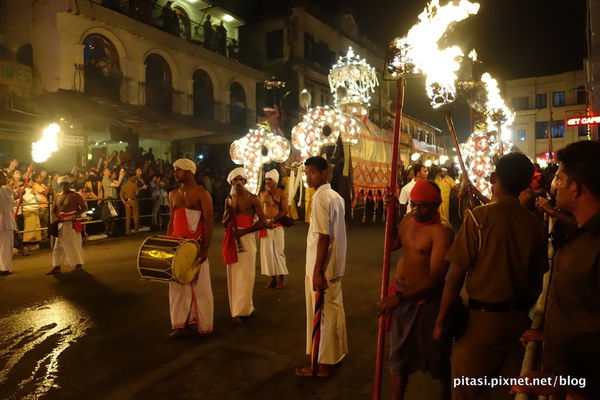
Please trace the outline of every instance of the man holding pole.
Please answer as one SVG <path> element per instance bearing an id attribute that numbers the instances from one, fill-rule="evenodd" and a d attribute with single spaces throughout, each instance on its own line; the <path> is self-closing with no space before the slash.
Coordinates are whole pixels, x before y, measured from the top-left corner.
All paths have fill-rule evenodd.
<path id="1" fill-rule="evenodd" d="M 81 233 L 84 229 L 79 219 L 81 214 L 87 210 L 85 202 L 79 194 L 70 190 L 71 178 L 65 175 L 59 178 L 58 180 L 63 192 L 56 197 L 53 210 L 53 215 L 54 223 L 58 223 L 58 234 L 53 251 L 52 258 L 52 262 L 53 268 L 45 275 L 52 275 L 61 273 L 61 265 L 65 262 L 70 265 L 75 265 L 75 270 L 81 270 L 84 262 Z"/>
<path id="2" fill-rule="evenodd" d="M 556 192 L 557 205 L 560 210 L 571 212 L 577 221 L 578 228 L 567 240 L 555 256 L 549 289 L 543 331 L 527 331 L 521 339 L 525 342 L 533 340 L 544 342 L 543 355 L 543 369 L 552 377 L 551 382 L 558 382 L 560 390 L 567 393 L 567 399 L 600 399 L 600 367 L 598 361 L 600 357 L 600 306 L 600 174 L 597 163 L 600 158 L 600 143 L 592 141 L 575 142 L 558 151 L 557 157 L 560 164 L 552 185 Z M 559 388 L 553 386 L 539 387 L 516 387 L 514 391 L 544 395 L 557 394 Z"/>
<path id="3" fill-rule="evenodd" d="M 306 344 L 307 354 L 314 358 L 311 366 L 296 369 L 297 376 L 311 376 L 326 377 L 330 375 L 332 366 L 338 364 L 348 353 L 345 315 L 343 303 L 341 282 L 345 270 L 346 248 L 345 208 L 343 198 L 333 190 L 328 182 L 328 163 L 323 157 L 311 157 L 305 161 L 305 171 L 307 184 L 316 190 L 312 198 L 311 217 L 307 238 L 305 288 L 307 321 Z M 319 326 L 314 326 L 315 304 L 318 298 L 323 299 Z M 320 337 L 320 344 L 313 347 L 313 337 Z"/>
<path id="4" fill-rule="evenodd" d="M 449 311 L 456 301 L 465 281 L 469 307 L 468 322 L 464 333 L 454 344 L 451 360 L 453 385 L 452 396 L 454 400 L 477 399 L 488 399 L 491 394 L 491 387 L 461 384 L 463 378 L 503 377 L 509 378 L 518 376 L 523 356 L 523 347 L 519 342 L 519 337 L 531 323 L 527 313 L 538 297 L 542 287 L 542 276 L 548 268 L 547 245 L 543 229 L 535 215 L 520 205 L 518 197 L 520 192 L 529 186 L 533 172 L 533 163 L 522 153 L 508 153 L 497 162 L 495 171 L 491 176 L 491 183 L 495 196 L 494 201 L 466 212 L 461 228 L 446 258 L 451 264 L 446 279 L 439 313 L 435 324 L 434 337 L 439 340 L 450 321 L 447 317 Z M 508 387 L 501 387 L 504 396 L 508 396 Z"/>
<path id="5" fill-rule="evenodd" d="M 403 252 L 397 264 L 397 277 L 391 288 L 390 296 L 383 298 L 378 304 L 379 315 L 390 315 L 390 362 L 392 381 L 392 399 L 403 399 L 409 375 L 416 371 L 428 371 L 434 379 L 440 379 L 443 399 L 450 399 L 450 341 L 434 340 L 432 334 L 439 307 L 445 277 L 449 264 L 444 258 L 453 241 L 453 229 L 448 221 L 440 217 L 439 207 L 442 202 L 440 189 L 435 183 L 421 179 L 414 186 L 410 195 L 412 213 L 403 218 L 396 232 L 396 210 L 394 210 L 393 233 L 394 240 L 392 250 L 396 250 L 403 246 Z M 387 201 L 397 204 L 395 196 L 389 195 Z"/>

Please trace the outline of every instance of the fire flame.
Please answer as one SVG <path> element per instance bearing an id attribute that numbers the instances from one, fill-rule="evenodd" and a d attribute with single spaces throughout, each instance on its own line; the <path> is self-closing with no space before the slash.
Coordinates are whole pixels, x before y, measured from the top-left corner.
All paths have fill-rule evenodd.
<path id="1" fill-rule="evenodd" d="M 490 129 L 499 125 L 502 131 L 502 135 L 501 139 L 504 141 L 511 139 L 509 128 L 513 123 L 515 118 L 514 113 L 510 110 L 501 97 L 497 82 L 489 73 L 484 73 L 481 78 L 487 94 L 487 99 L 485 105 L 485 109 L 486 121 Z"/>
<path id="2" fill-rule="evenodd" d="M 32 143 L 32 152 L 31 152 L 33 161 L 39 163 L 44 162 L 50 157 L 52 153 L 58 150 L 58 135 L 61 131 L 60 125 L 53 123 L 46 127 L 43 131 L 43 136 L 39 141 Z"/>
<path id="3" fill-rule="evenodd" d="M 399 66 L 400 73 L 421 72 L 426 76 L 427 93 L 433 108 L 437 108 L 443 105 L 454 101 L 456 94 L 455 82 L 457 78 L 456 72 L 460 69 L 460 61 L 464 55 L 463 51 L 457 46 L 453 46 L 443 49 L 438 48 L 438 42 L 446 33 L 452 24 L 463 20 L 479 12 L 479 3 L 474 3 L 467 0 L 461 0 L 457 5 L 451 2 L 443 6 L 439 5 L 439 0 L 433 0 L 419 16 L 419 22 L 410 29 L 406 37 L 397 41 L 394 46 L 402 51 L 399 60 L 397 55 L 389 68 L 393 70 L 394 64 Z"/>

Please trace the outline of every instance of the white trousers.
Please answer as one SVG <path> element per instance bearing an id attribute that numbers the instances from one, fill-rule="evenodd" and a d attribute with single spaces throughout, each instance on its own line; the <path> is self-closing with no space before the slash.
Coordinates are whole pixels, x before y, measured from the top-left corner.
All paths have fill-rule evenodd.
<path id="1" fill-rule="evenodd" d="M 341 278 L 328 282 L 328 288 L 325 292 L 323 309 L 321 315 L 321 328 L 318 361 L 321 364 L 335 365 L 341 361 L 348 352 L 346 326 L 341 284 Z M 311 355 L 313 325 L 314 321 L 315 293 L 313 290 L 312 277 L 305 275 L 305 282 L 306 308 L 306 354 Z"/>
<path id="2" fill-rule="evenodd" d="M 255 279 L 256 250 L 255 233 L 243 235 L 240 239 L 245 252 L 237 252 L 238 260 L 237 264 L 227 264 L 227 274 L 228 294 L 231 313 L 232 317 L 246 316 L 250 316 L 254 310 L 252 298 Z"/>
<path id="3" fill-rule="evenodd" d="M 12 271 L 13 245 L 14 247 L 14 231 L 9 230 L 7 231 L 0 231 L 0 271 Z"/>
<path id="4" fill-rule="evenodd" d="M 285 247 L 284 227 L 277 227 L 275 229 L 266 229 L 267 236 L 260 238 L 260 245 L 261 273 L 268 276 L 285 275 L 289 274 L 286 264 L 286 259 L 284 251 Z"/>
<path id="5" fill-rule="evenodd" d="M 60 266 L 64 264 L 71 265 L 84 264 L 84 258 L 83 254 L 81 233 L 75 231 L 72 226 L 72 222 L 63 222 L 59 231 L 59 235 L 55 243 L 52 256 L 52 266 Z"/>
<path id="6" fill-rule="evenodd" d="M 171 323 L 172 329 L 182 328 L 188 325 L 195 324 L 198 331 L 203 334 L 207 334 L 213 332 L 213 324 L 214 306 L 212 289 L 211 284 L 209 263 L 208 260 L 201 264 L 200 269 L 196 278 L 191 284 L 182 284 L 174 282 L 169 282 L 169 300 Z"/>

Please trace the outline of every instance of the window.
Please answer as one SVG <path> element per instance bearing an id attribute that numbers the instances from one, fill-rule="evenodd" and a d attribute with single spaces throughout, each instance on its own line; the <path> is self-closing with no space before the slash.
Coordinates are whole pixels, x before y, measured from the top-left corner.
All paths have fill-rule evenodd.
<path id="1" fill-rule="evenodd" d="M 266 42 L 266 52 L 265 57 L 267 60 L 271 60 L 278 59 L 283 57 L 283 29 L 267 32 L 265 40 Z"/>
<path id="2" fill-rule="evenodd" d="M 28 66 L 33 67 L 33 52 L 31 44 L 25 44 L 20 47 L 17 52 L 16 59 L 17 63 L 23 64 Z"/>
<path id="3" fill-rule="evenodd" d="M 559 92 L 554 92 L 553 95 L 553 106 L 563 106 L 566 104 L 565 97 L 565 92 L 563 91 Z"/>
<path id="4" fill-rule="evenodd" d="M 587 104 L 587 101 L 586 90 L 584 86 L 579 86 L 577 89 L 577 104 Z"/>
<path id="5" fill-rule="evenodd" d="M 119 101 L 122 75 L 120 69 L 119 56 L 113 44 L 106 37 L 99 35 L 93 34 L 86 37 L 83 42 L 84 68 L 84 87 L 85 93 L 92 95 Z"/>
<path id="6" fill-rule="evenodd" d="M 307 59 L 311 59 L 312 49 L 312 47 L 314 43 L 314 38 L 312 34 L 304 32 L 304 57 Z"/>
<path id="7" fill-rule="evenodd" d="M 526 130 L 522 129 L 519 129 L 517 133 L 518 140 L 521 141 L 525 141 L 526 139 Z"/>
<path id="8" fill-rule="evenodd" d="M 561 121 L 552 121 L 551 126 L 551 132 L 552 138 L 561 138 L 565 137 L 564 120 L 559 120 Z"/>
<path id="9" fill-rule="evenodd" d="M 528 109 L 528 97 L 517 97 L 512 99 L 512 103 L 514 111 L 515 110 L 524 110 Z"/>
<path id="10" fill-rule="evenodd" d="M 543 139 L 547 138 L 548 133 L 547 132 L 548 122 L 543 121 L 545 122 L 536 122 L 535 129 L 535 138 L 538 139 Z"/>
<path id="11" fill-rule="evenodd" d="M 146 106 L 167 111 L 172 111 L 172 80 L 170 68 L 168 64 L 164 58 L 156 54 L 150 54 L 145 61 L 145 82 Z"/>
<path id="12" fill-rule="evenodd" d="M 237 125 L 245 126 L 246 122 L 246 103 L 245 92 L 242 86 L 239 83 L 235 82 L 230 85 L 230 123 Z"/>
<path id="13" fill-rule="evenodd" d="M 335 62 L 335 52 L 329 50 L 329 47 L 327 43 L 322 41 L 316 42 L 313 35 L 305 32 L 304 37 L 304 57 L 320 66 L 329 69 Z"/>
<path id="14" fill-rule="evenodd" d="M 211 79 L 205 71 L 201 70 L 196 70 L 193 75 L 193 116 L 212 120 L 214 117 L 214 108 L 213 87 Z"/>
<path id="15" fill-rule="evenodd" d="M 588 136 L 588 125 L 582 125 L 578 126 L 578 137 L 584 137 Z"/>
<path id="16" fill-rule="evenodd" d="M 547 107 L 547 94 L 545 93 L 541 94 L 536 94 L 536 108 L 538 109 L 542 109 Z"/>
<path id="17" fill-rule="evenodd" d="M 191 39 L 191 25 L 190 20 L 186 12 L 180 7 L 172 7 L 173 12 L 172 16 L 176 18 L 172 18 L 172 22 L 168 21 L 173 25 L 165 27 L 167 31 L 169 31 L 173 34 L 182 38 L 182 39 L 189 40 Z M 169 23 L 166 24 L 169 25 Z"/>

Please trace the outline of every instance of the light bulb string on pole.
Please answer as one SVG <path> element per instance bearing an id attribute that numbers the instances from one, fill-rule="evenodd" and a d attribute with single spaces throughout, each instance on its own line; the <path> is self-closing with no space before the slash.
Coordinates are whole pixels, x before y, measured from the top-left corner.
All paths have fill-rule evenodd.
<path id="1" fill-rule="evenodd" d="M 403 76 L 397 82 L 397 90 L 396 111 L 394 130 L 391 166 L 391 171 L 389 189 L 389 193 L 396 193 L 397 187 L 397 177 L 400 129 L 401 125 L 404 98 L 405 80 Z M 395 231 L 395 204 L 387 204 L 386 209 L 386 218 L 384 248 L 380 298 L 382 299 L 388 296 L 392 244 L 394 239 L 392 236 Z M 379 318 L 376 357 L 375 375 L 374 382 L 373 399 L 377 400 L 381 399 L 381 393 L 383 370 L 383 356 L 385 344 L 386 326 L 386 317 L 382 314 Z"/>

